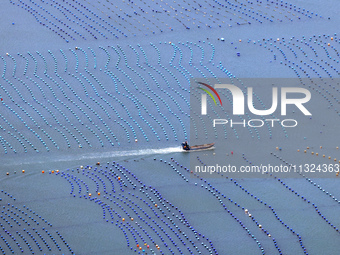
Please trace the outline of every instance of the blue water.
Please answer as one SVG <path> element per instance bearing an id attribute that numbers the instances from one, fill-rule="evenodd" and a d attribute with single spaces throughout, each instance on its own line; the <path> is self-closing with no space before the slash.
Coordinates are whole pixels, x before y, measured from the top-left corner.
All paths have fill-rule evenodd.
<path id="1" fill-rule="evenodd" d="M 11 0 L 1 4 L 0 13 L 2 39 L 0 43 L 0 203 L 0 251 L 4 254 L 253 254 L 339 254 L 339 190 L 335 170 L 323 176 L 307 173 L 292 175 L 240 176 L 200 174 L 194 172 L 193 165 L 225 164 L 240 165 L 281 164 L 317 164 L 338 165 L 340 159 L 336 128 L 339 124 L 339 74 L 337 1 L 298 1 L 294 3 L 259 1 L 220 2 L 216 1 L 177 2 L 83 1 L 72 2 Z M 271 77 L 275 83 L 290 77 L 299 86 L 309 89 L 313 96 L 307 108 L 313 113 L 311 118 L 305 117 L 296 109 L 288 108 L 288 117 L 298 119 L 299 125 L 295 129 L 223 127 L 211 130 L 211 117 L 216 116 L 231 117 L 230 98 L 227 93 L 221 93 L 225 109 L 209 102 L 209 117 L 201 118 L 199 104 L 200 92 L 192 86 L 194 79 L 208 82 L 209 78 L 226 78 L 232 83 L 245 87 L 253 86 L 260 100 L 254 100 L 257 108 L 270 105 L 269 85 L 250 83 Z M 188 153 L 181 152 L 180 143 L 186 139 L 192 144 L 215 142 L 215 149 Z"/>

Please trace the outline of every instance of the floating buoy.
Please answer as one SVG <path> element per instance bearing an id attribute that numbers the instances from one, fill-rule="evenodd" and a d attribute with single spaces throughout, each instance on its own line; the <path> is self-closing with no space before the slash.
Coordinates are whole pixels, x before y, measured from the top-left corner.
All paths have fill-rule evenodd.
<path id="1" fill-rule="evenodd" d="M 81 169 L 83 169 L 83 166 L 80 166 Z"/>
<path id="2" fill-rule="evenodd" d="M 336 176 L 339 176 L 339 172 L 336 172 Z"/>
<path id="3" fill-rule="evenodd" d="M 262 226 L 263 225 L 259 224 L 259 228 L 262 228 Z"/>
<path id="4" fill-rule="evenodd" d="M 139 245 L 139 244 L 136 245 L 138 249 Z M 123 219 L 124 221 L 124 218 Z"/>
<path id="5" fill-rule="evenodd" d="M 316 156 L 318 156 L 318 153 L 316 153 Z"/>
<path id="6" fill-rule="evenodd" d="M 320 146 L 320 149 L 322 149 L 322 146 Z"/>
<path id="7" fill-rule="evenodd" d="M 131 218 L 131 221 L 135 220 L 133 219 L 135 218 Z"/>
<path id="8" fill-rule="evenodd" d="M 25 173 L 25 170 L 22 170 L 22 173 Z"/>
<path id="9" fill-rule="evenodd" d="M 78 47 L 75 47 L 76 50 L 78 50 Z"/>
<path id="10" fill-rule="evenodd" d="M 245 209 L 245 213 L 248 214 L 248 209 Z"/>
<path id="11" fill-rule="evenodd" d="M 304 154 L 305 153 L 308 151 L 304 150 Z"/>
<path id="12" fill-rule="evenodd" d="M 239 38 L 239 42 L 242 42 L 241 38 L 240 40 Z"/>
<path id="13" fill-rule="evenodd" d="M 98 192 L 97 194 L 100 195 L 102 193 Z"/>
<path id="14" fill-rule="evenodd" d="M 328 43 L 328 46 L 330 46 L 330 43 Z"/>
<path id="15" fill-rule="evenodd" d="M 92 195 L 90 192 L 89 194 L 90 198 Z"/>
<path id="16" fill-rule="evenodd" d="M 42 170 L 42 174 L 43 173 L 46 171 Z"/>
<path id="17" fill-rule="evenodd" d="M 157 204 L 155 204 L 155 207 L 157 207 Z"/>
<path id="18" fill-rule="evenodd" d="M 135 139 L 135 142 L 138 142 L 138 139 Z"/>
<path id="19" fill-rule="evenodd" d="M 9 172 L 7 172 L 6 175 L 9 175 Z"/>
<path id="20" fill-rule="evenodd" d="M 299 148 L 297 151 L 300 152 Z"/>
<path id="21" fill-rule="evenodd" d="M 100 165 L 100 162 L 97 162 L 96 165 Z"/>
<path id="22" fill-rule="evenodd" d="M 122 179 L 120 178 L 122 177 L 118 177 L 118 180 Z"/>
<path id="23" fill-rule="evenodd" d="M 52 170 L 51 173 L 54 173 L 54 170 Z"/>

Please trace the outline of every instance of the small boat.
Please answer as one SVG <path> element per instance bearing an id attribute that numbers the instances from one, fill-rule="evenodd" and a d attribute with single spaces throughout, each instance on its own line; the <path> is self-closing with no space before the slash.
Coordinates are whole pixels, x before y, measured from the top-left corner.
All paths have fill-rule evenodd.
<path id="1" fill-rule="evenodd" d="M 187 151 L 196 150 L 200 150 L 209 149 L 213 147 L 215 143 L 212 143 L 200 145 L 189 146 L 186 142 L 183 142 L 182 145 L 183 150 Z"/>

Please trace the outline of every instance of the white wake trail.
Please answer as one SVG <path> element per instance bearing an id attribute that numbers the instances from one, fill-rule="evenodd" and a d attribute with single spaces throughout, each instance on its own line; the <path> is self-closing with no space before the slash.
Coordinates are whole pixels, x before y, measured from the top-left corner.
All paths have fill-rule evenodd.
<path id="1" fill-rule="evenodd" d="M 173 147 L 154 149 L 145 149 L 135 150 L 119 151 L 115 151 L 99 153 L 90 153 L 81 155 L 77 158 L 76 156 L 76 159 L 102 158 L 111 158 L 135 156 L 144 156 L 160 154 L 165 154 L 181 152 L 184 150 L 181 147 L 177 146 L 178 147 Z M 73 156 L 73 160 L 75 159 Z"/>
<path id="2" fill-rule="evenodd" d="M 53 157 L 47 156 L 39 156 L 31 157 L 17 161 L 8 163 L 4 163 L 3 166 L 9 165 L 14 166 L 33 164 L 44 164 L 63 162 L 79 161 L 83 160 L 94 159 L 99 161 L 104 158 L 111 159 L 117 159 L 126 157 L 130 157 L 137 156 L 137 157 L 144 156 L 149 156 L 163 154 L 176 153 L 184 151 L 181 147 L 177 146 L 176 147 L 172 147 L 152 149 L 125 150 L 121 150 L 102 152 L 88 152 L 80 154 L 77 153 L 73 154 L 64 154 L 54 155 Z"/>

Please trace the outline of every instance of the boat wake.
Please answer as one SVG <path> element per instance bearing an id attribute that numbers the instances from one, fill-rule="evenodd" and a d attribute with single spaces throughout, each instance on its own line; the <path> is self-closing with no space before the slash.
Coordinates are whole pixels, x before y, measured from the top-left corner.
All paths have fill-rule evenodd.
<path id="1" fill-rule="evenodd" d="M 90 153 L 81 155 L 80 154 L 78 159 L 87 159 L 91 158 L 95 159 L 100 158 L 115 158 L 119 157 L 140 156 L 144 156 L 162 154 L 167 154 L 172 153 L 181 152 L 184 150 L 178 146 L 177 147 L 173 147 L 154 149 L 147 149 L 133 150 L 119 151 L 115 151 L 99 153 Z M 72 160 L 76 159 L 74 158 L 74 156 Z"/>
<path id="2" fill-rule="evenodd" d="M 26 159 L 22 161 L 17 161 L 13 162 L 13 161 L 7 164 L 5 163 L 4 165 L 16 165 L 39 164 L 43 164 L 63 162 L 79 161 L 84 160 L 94 159 L 97 161 L 99 161 L 106 158 L 111 160 L 112 159 L 126 158 L 157 155 L 160 154 L 167 154 L 181 152 L 184 150 L 178 146 L 174 147 L 151 149 L 127 150 L 112 151 L 102 152 L 90 152 L 79 154 L 78 153 L 70 154 L 65 155 L 65 154 L 54 155 L 53 157 L 41 156 L 37 160 L 37 157 L 31 157 Z"/>

